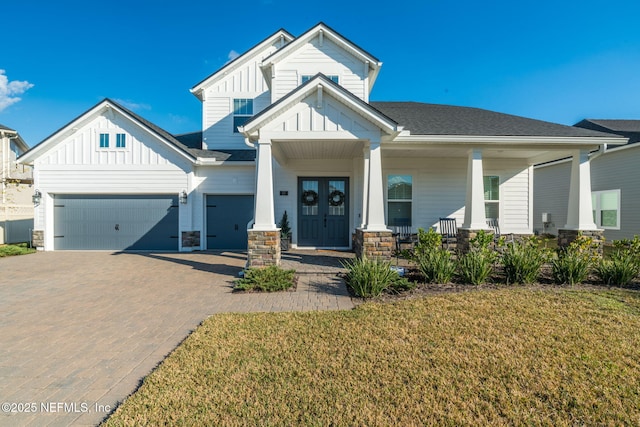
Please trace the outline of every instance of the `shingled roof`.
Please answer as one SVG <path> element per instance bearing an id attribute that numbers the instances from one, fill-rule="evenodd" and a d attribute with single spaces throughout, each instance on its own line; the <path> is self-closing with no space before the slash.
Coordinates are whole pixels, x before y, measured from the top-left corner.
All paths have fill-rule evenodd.
<path id="1" fill-rule="evenodd" d="M 401 125 L 413 135 L 447 135 L 470 136 L 533 136 L 556 137 L 609 137 L 613 135 L 600 132 L 512 115 L 476 108 L 414 102 L 370 102 L 372 106 Z"/>
<path id="2" fill-rule="evenodd" d="M 0 125 L 0 130 L 5 130 L 15 132 L 15 130 L 6 126 L 5 126 L 1 124 Z"/>
<path id="3" fill-rule="evenodd" d="M 187 147 L 189 151 L 196 157 L 201 158 L 214 158 L 218 161 L 227 161 L 231 162 L 238 161 L 254 161 L 256 157 L 256 150 L 252 149 L 213 150 L 202 150 L 202 132 L 200 131 L 195 132 L 175 135 L 175 138 Z"/>
<path id="4" fill-rule="evenodd" d="M 574 125 L 576 127 L 598 131 L 611 133 L 623 136 L 629 138 L 629 144 L 639 142 L 640 140 L 640 120 L 605 119 L 585 119 Z"/>

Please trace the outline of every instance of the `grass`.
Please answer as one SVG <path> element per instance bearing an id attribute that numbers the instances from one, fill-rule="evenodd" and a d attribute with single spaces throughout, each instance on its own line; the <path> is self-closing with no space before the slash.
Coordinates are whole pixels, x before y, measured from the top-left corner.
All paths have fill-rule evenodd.
<path id="1" fill-rule="evenodd" d="M 526 288 L 444 294 L 389 304 L 366 303 L 351 311 L 329 312 L 238 314 L 216 315 L 208 319 L 145 380 L 142 386 L 107 420 L 106 425 L 559 425 L 640 425 L 640 295 L 637 291 L 617 290 L 598 291 Z"/>
<path id="2" fill-rule="evenodd" d="M 37 251 L 33 248 L 29 248 L 27 243 L 22 243 L 18 244 L 14 244 L 0 245 L 0 257 L 12 256 L 29 254 Z"/>

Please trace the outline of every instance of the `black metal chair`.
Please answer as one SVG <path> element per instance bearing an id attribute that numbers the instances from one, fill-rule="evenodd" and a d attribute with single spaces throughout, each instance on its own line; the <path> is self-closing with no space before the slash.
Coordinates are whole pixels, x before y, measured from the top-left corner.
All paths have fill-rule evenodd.
<path id="1" fill-rule="evenodd" d="M 396 255 L 396 267 L 398 264 L 398 259 L 401 252 L 404 246 L 409 246 L 410 249 L 412 249 L 416 242 L 416 238 L 412 231 L 412 227 L 408 224 L 408 220 L 405 222 L 396 220 L 395 223 L 400 225 L 392 225 L 393 235 L 395 237 Z"/>
<path id="2" fill-rule="evenodd" d="M 457 224 L 455 218 L 439 218 L 439 231 L 442 236 L 442 247 L 449 249 L 449 245 L 452 243 L 457 244 Z"/>

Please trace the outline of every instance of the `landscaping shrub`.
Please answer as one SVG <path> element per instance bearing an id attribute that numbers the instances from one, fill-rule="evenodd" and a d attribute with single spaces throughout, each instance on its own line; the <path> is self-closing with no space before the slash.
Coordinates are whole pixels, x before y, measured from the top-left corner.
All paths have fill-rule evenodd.
<path id="1" fill-rule="evenodd" d="M 593 238 L 580 235 L 566 247 L 559 247 L 556 252 L 556 256 L 552 261 L 552 273 L 554 280 L 557 284 L 567 284 L 572 285 L 583 282 L 586 279 L 595 260 Z"/>
<path id="2" fill-rule="evenodd" d="M 36 250 L 28 247 L 27 243 L 21 243 L 17 244 L 0 245 L 0 257 L 12 256 L 28 254 L 36 252 Z"/>
<path id="3" fill-rule="evenodd" d="M 418 229 L 418 241 L 414 249 L 412 259 L 417 265 L 426 282 L 429 283 L 449 283 L 455 272 L 456 267 L 449 251 L 441 247 L 442 238 L 440 234 L 431 229 L 425 232 L 424 229 Z"/>
<path id="4" fill-rule="evenodd" d="M 245 271 L 244 277 L 235 281 L 235 290 L 250 290 L 271 292 L 285 290 L 291 288 L 294 284 L 295 270 L 285 270 L 277 266 L 270 266 L 263 268 L 250 268 Z"/>
<path id="5" fill-rule="evenodd" d="M 631 283 L 640 273 L 640 239 L 636 235 L 633 240 L 626 239 L 613 242 L 614 250 L 609 259 L 602 259 L 595 265 L 594 270 L 601 281 L 607 285 L 625 286 Z"/>
<path id="6" fill-rule="evenodd" d="M 502 254 L 502 262 L 504 269 L 505 277 L 507 284 L 529 284 L 533 283 L 537 280 L 541 267 L 547 260 L 549 256 L 548 250 L 539 247 L 538 239 L 534 237 L 529 237 L 521 240 L 508 243 Z"/>
<path id="7" fill-rule="evenodd" d="M 356 296 L 363 297 L 373 297 L 378 296 L 384 291 L 389 288 L 393 288 L 396 283 L 401 287 L 404 279 L 399 276 L 398 272 L 391 269 L 391 262 L 378 259 L 371 260 L 363 256 L 352 261 L 347 261 L 342 264 L 347 269 L 346 278 L 346 282 L 353 290 Z"/>
<path id="8" fill-rule="evenodd" d="M 458 277 L 464 283 L 478 285 L 486 282 L 489 277 L 493 272 L 493 264 L 497 258 L 497 253 L 490 248 L 490 245 L 493 240 L 493 235 L 485 232 L 484 230 L 480 230 L 474 238 L 470 240 L 470 248 L 468 252 L 463 254 L 458 254 Z"/>

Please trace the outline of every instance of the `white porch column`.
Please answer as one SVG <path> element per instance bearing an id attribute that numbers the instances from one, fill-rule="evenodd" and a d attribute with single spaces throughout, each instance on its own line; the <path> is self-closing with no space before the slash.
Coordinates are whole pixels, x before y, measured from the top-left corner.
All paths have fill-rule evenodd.
<path id="1" fill-rule="evenodd" d="M 573 155 L 571 170 L 571 176 L 567 218 L 567 223 L 564 229 L 575 230 L 596 230 L 597 227 L 593 220 L 592 210 L 591 187 L 590 169 L 589 154 L 588 150 L 576 150 Z"/>
<path id="2" fill-rule="evenodd" d="M 468 158 L 466 193 L 464 222 L 462 228 L 477 230 L 487 229 L 485 210 L 484 191 L 482 153 L 482 149 L 473 149 L 469 151 Z"/>
<path id="3" fill-rule="evenodd" d="M 362 204 L 362 212 L 360 228 L 365 228 L 367 224 L 368 212 L 368 206 L 369 174 L 370 152 L 370 148 L 369 143 L 366 143 L 363 149 L 363 181 Z"/>
<path id="4" fill-rule="evenodd" d="M 273 186 L 272 155 L 271 139 L 261 139 L 257 142 L 256 163 L 256 183 L 255 206 L 254 221 L 253 230 L 262 231 L 267 231 L 276 230 L 274 207 Z"/>
<path id="5" fill-rule="evenodd" d="M 367 195 L 368 203 L 366 207 L 367 219 L 364 229 L 367 231 L 389 231 L 385 223 L 384 194 L 381 154 L 381 145 L 380 141 L 371 141 L 369 147 L 369 162 L 368 191 Z"/>

